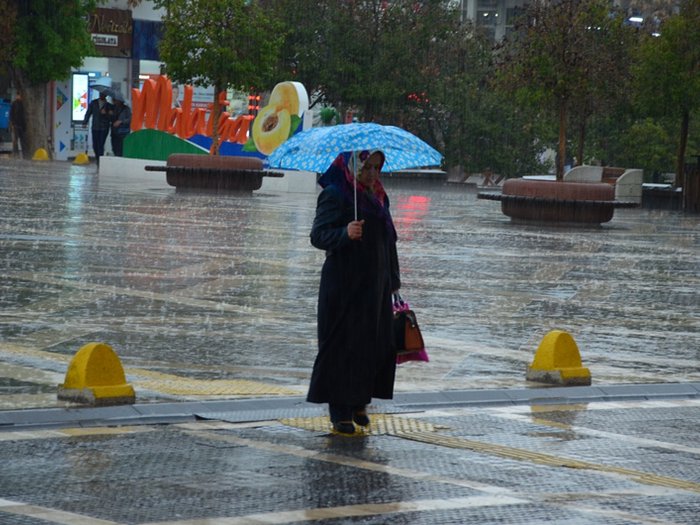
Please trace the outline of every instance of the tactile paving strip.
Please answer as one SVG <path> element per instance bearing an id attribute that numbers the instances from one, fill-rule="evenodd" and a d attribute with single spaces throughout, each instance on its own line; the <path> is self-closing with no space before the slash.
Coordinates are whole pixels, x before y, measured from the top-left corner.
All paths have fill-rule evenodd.
<path id="1" fill-rule="evenodd" d="M 516 460 L 525 461 L 551 466 L 592 470 L 617 474 L 642 483 L 695 492 L 700 493 L 700 483 L 645 472 L 621 467 L 578 460 L 490 443 L 487 443 L 455 437 L 414 430 L 413 432 L 400 431 L 393 434 L 402 438 L 445 447 L 469 450 Z"/>
<path id="2" fill-rule="evenodd" d="M 398 417 L 386 414 L 369 414 L 370 422 L 370 426 L 365 428 L 356 425 L 357 435 L 398 435 L 404 433 L 427 432 L 434 432 L 439 429 L 445 429 L 446 427 L 434 425 L 427 422 L 412 418 Z M 320 417 L 294 418 L 286 418 L 278 420 L 283 424 L 294 427 L 317 432 L 326 432 L 331 430 L 331 425 L 328 416 L 322 416 Z"/>
<path id="3" fill-rule="evenodd" d="M 299 394 L 299 390 L 248 380 L 237 379 L 233 380 L 204 380 L 188 378 L 144 370 L 127 370 L 127 373 L 142 377 L 151 378 L 143 380 L 137 379 L 133 381 L 134 385 L 140 388 L 171 395 L 194 396 L 240 395 L 245 396 L 272 395 L 282 395 L 286 396 Z"/>
<path id="4" fill-rule="evenodd" d="M 137 426 L 99 427 L 80 428 L 82 427 L 51 429 L 46 429 L 10 432 L 0 432 L 0 443 L 7 441 L 41 440 L 53 438 L 78 437 L 94 436 L 97 437 L 102 436 L 125 435 L 140 433 L 144 433 L 153 431 L 153 427 L 142 425 Z"/>

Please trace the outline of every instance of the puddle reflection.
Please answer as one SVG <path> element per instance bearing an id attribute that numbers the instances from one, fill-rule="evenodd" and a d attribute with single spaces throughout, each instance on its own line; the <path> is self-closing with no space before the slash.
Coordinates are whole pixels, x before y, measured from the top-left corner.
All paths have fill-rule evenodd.
<path id="1" fill-rule="evenodd" d="M 584 403 L 582 404 L 560 405 L 532 405 L 530 408 L 530 413 L 532 424 L 554 428 L 551 432 L 543 431 L 532 432 L 528 435 L 535 437 L 550 438 L 562 441 L 572 441 L 581 438 L 574 429 L 577 417 L 588 409 L 588 404 Z"/>

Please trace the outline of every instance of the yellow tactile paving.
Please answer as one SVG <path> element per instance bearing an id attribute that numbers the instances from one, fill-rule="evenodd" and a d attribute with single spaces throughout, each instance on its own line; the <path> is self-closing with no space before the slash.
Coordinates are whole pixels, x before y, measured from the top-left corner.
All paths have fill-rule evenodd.
<path id="1" fill-rule="evenodd" d="M 432 433 L 415 431 L 413 432 L 399 432 L 394 435 L 402 438 L 445 447 L 463 449 L 520 461 L 527 461 L 550 466 L 592 470 L 617 474 L 638 482 L 700 493 L 700 483 L 683 480 L 610 465 L 600 464 L 578 460 L 495 444 L 482 442 Z"/>
<path id="2" fill-rule="evenodd" d="M 299 395 L 303 392 L 301 388 L 294 389 L 256 381 L 240 379 L 228 380 L 205 380 L 195 379 L 138 368 L 131 368 L 125 367 L 124 371 L 133 386 L 159 393 L 184 396 L 245 396 L 268 395 Z M 15 344 L 5 344 L 0 349 L 18 355 L 58 362 L 69 363 L 72 357 L 48 351 L 31 348 Z M 45 372 L 35 372 L 37 376 L 41 374 L 43 378 L 50 376 Z"/>
<path id="3" fill-rule="evenodd" d="M 103 427 L 97 427 L 50 429 L 15 431 L 0 432 L 0 442 L 7 441 L 18 441 L 29 440 L 50 439 L 71 437 L 86 436 L 123 435 L 138 433 L 151 432 L 155 428 L 145 425 L 137 426 Z"/>
<path id="4" fill-rule="evenodd" d="M 522 449 L 439 434 L 437 430 L 446 428 L 417 419 L 380 414 L 370 414 L 371 424 L 367 430 L 357 426 L 359 436 L 387 434 L 406 439 L 445 447 L 463 449 L 520 461 L 525 461 L 549 466 L 592 470 L 616 474 L 641 483 L 700 493 L 700 483 L 609 465 L 578 460 Z M 330 431 L 331 427 L 327 417 L 315 417 L 313 418 L 300 418 L 280 419 L 281 424 L 318 432 Z"/>
<path id="5" fill-rule="evenodd" d="M 369 414 L 371 425 L 367 428 L 357 426 L 358 434 L 363 435 L 380 435 L 384 434 L 395 435 L 401 432 L 433 432 L 443 427 L 435 425 L 416 419 L 396 416 L 385 414 Z M 319 432 L 330 431 L 331 427 L 328 416 L 318 416 L 320 417 L 279 419 L 280 423 L 285 425 L 312 431 Z"/>
<path id="6" fill-rule="evenodd" d="M 97 427 L 75 428 L 62 429 L 57 431 L 69 437 L 105 435 L 125 435 L 129 434 L 149 432 L 153 430 L 153 427 L 143 426 L 122 426 L 118 427 Z"/>
<path id="7" fill-rule="evenodd" d="M 404 468 L 347 456 L 328 453 L 295 445 L 269 442 L 216 432 L 190 430 L 191 434 L 212 440 L 238 444 L 242 446 L 347 466 L 414 480 L 427 481 L 465 487 L 482 492 L 488 497 L 494 497 L 493 505 L 523 504 L 531 501 L 532 493 L 523 494 L 505 487 L 492 485 L 470 479 L 450 477 L 442 474 L 435 474 L 408 468 Z M 159 522 L 157 525 L 236 525 L 244 523 L 295 523 L 305 519 L 295 512 L 274 512 L 237 517 L 206 518 L 199 520 L 178 520 Z M 555 506 L 557 498 L 566 503 L 565 508 L 574 507 L 583 511 L 586 515 L 607 517 L 641 523 L 669 523 L 628 512 L 571 504 L 571 493 L 548 493 L 547 500 Z M 355 506 L 330 508 L 335 518 L 356 516 L 354 510 L 362 511 L 370 507 L 362 504 L 356 510 Z M 409 508 L 413 503 L 409 501 L 391 504 L 384 508 L 371 506 L 376 515 L 388 512 L 393 505 L 397 512 L 401 512 L 401 504 L 406 503 Z M 656 495 L 660 489 L 653 487 L 646 489 L 638 489 L 626 492 L 630 495 Z M 451 508 L 450 499 L 444 499 L 432 509 L 425 508 L 420 510 L 435 510 L 444 504 L 446 508 Z M 621 493 L 616 489 L 611 492 L 603 491 L 596 494 L 603 496 L 619 497 Z M 314 515 L 314 519 L 322 519 L 329 516 L 315 513 L 317 509 L 303 509 L 302 513 L 309 512 Z M 648 479 L 647 484 L 657 480 Z"/>
<path id="8" fill-rule="evenodd" d="M 64 511 L 6 500 L 0 499 L 0 509 L 3 513 L 12 514 L 16 516 L 24 516 L 34 518 L 51 523 L 65 525 L 122 525 L 116 522 L 94 518 L 82 515 Z"/>
<path id="9" fill-rule="evenodd" d="M 169 380 L 135 381 L 134 386 L 161 393 L 184 396 L 228 396 L 237 395 L 246 396 L 269 395 L 298 395 L 300 391 L 247 380 L 198 380 L 183 378 L 174 378 Z"/>
<path id="10" fill-rule="evenodd" d="M 127 376 L 135 376 L 131 383 L 136 387 L 165 394 L 187 396 L 227 396 L 238 395 L 242 396 L 263 395 L 300 395 L 300 390 L 249 380 L 238 379 L 232 380 L 208 380 L 192 379 L 184 377 L 141 369 L 126 369 Z M 144 380 L 138 378 L 149 378 Z"/>
<path id="11" fill-rule="evenodd" d="M 56 362 L 69 363 L 72 358 L 72 356 L 65 355 L 54 352 L 47 351 L 12 343 L 3 343 L 0 346 L 0 351 L 4 351 L 16 355 L 41 359 Z M 75 351 L 79 350 L 77 347 Z"/>

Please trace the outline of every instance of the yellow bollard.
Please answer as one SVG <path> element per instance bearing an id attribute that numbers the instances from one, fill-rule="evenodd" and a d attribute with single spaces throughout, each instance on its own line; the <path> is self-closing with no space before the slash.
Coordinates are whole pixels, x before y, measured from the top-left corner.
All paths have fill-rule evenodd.
<path id="1" fill-rule="evenodd" d="M 84 165 L 89 163 L 89 156 L 85 153 L 80 153 L 78 154 L 77 154 L 73 162 L 74 164 L 79 165 Z"/>
<path id="2" fill-rule="evenodd" d="M 58 399 L 99 406 L 123 404 L 130 404 L 135 402 L 135 393 L 133 387 L 127 383 L 122 365 L 118 357 L 111 347 L 103 343 L 92 342 L 85 345 L 79 350 L 70 362 L 63 385 L 58 385 Z"/>
<path id="3" fill-rule="evenodd" d="M 537 350 L 532 364 L 528 367 L 526 379 L 532 381 L 557 384 L 566 386 L 577 385 L 591 385 L 591 375 L 589 369 L 582 366 L 579 350 L 573 338 L 569 333 L 559 330 L 554 330 L 545 335 Z"/>
<path id="4" fill-rule="evenodd" d="M 49 156 L 47 150 L 43 148 L 38 148 L 35 152 L 32 158 L 32 160 L 39 161 L 45 161 L 49 160 Z"/>

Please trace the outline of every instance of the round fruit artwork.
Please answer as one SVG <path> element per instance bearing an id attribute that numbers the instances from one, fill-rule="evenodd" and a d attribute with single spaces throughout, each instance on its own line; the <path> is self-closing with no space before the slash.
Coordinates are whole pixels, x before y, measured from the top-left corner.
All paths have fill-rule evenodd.
<path id="1" fill-rule="evenodd" d="M 253 123 L 252 130 L 253 139 L 255 146 L 259 152 L 268 155 L 289 138 L 293 130 L 292 126 L 294 122 L 298 127 L 300 105 L 299 96 L 296 88 L 292 82 L 284 82 L 276 85 L 271 94 L 267 105 L 260 110 Z"/>

